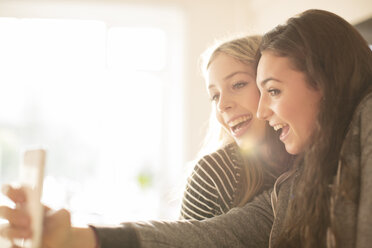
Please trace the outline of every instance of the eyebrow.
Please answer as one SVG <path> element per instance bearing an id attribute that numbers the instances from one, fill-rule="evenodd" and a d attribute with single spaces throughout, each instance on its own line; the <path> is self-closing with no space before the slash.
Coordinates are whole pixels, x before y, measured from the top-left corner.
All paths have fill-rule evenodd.
<path id="1" fill-rule="evenodd" d="M 268 78 L 267 78 L 263 80 L 260 82 L 261 86 L 263 86 L 269 81 L 283 82 L 275 78 L 271 77 Z"/>
<path id="2" fill-rule="evenodd" d="M 240 74 L 240 73 L 244 74 L 248 74 L 248 75 L 252 76 L 251 73 L 249 73 L 245 71 L 238 71 L 234 72 L 224 77 L 224 80 L 226 80 L 236 75 L 236 74 Z"/>

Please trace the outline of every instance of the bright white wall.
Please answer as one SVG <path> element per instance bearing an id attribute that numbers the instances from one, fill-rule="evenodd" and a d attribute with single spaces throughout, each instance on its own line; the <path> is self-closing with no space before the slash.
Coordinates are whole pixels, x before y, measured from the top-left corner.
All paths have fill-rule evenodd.
<path id="1" fill-rule="evenodd" d="M 276 1 L 270 0 L 251 0 L 249 8 L 257 10 L 256 15 L 252 18 L 256 26 L 257 30 L 265 32 L 280 22 L 284 22 L 287 18 L 297 14 L 305 10 L 314 8 L 318 9 L 322 9 L 333 12 L 341 16 L 351 23 L 354 24 L 364 20 L 372 16 L 372 0 L 357 0 L 353 1 L 347 0 L 307 0 L 303 1 L 291 0 L 280 0 Z"/>
<path id="2" fill-rule="evenodd" d="M 184 79 L 185 105 L 184 103 L 186 148 L 185 155 L 186 160 L 194 159 L 202 141 L 203 136 L 210 109 L 209 102 L 205 89 L 203 80 L 199 71 L 197 62 L 201 53 L 217 38 L 225 37 L 231 34 L 242 33 L 261 33 L 266 31 L 278 24 L 283 22 L 289 17 L 309 8 L 318 8 L 333 11 L 352 23 L 356 23 L 372 16 L 372 0 L 307 0 L 303 1 L 291 0 L 204 0 L 197 1 L 189 0 L 105 0 L 98 1 L 93 2 L 110 3 L 132 3 L 150 6 L 169 6 L 178 9 L 184 13 L 186 30 L 185 49 L 186 58 L 185 63 Z M 6 16 L 17 10 L 17 4 L 26 3 L 31 7 L 34 0 L 1 0 L 0 5 L 0 16 Z M 62 3 L 70 2 L 88 4 L 93 0 L 66 0 Z M 57 0 L 39 1 L 44 3 L 61 2 Z M 40 15 L 46 15 L 45 10 L 40 10 Z"/>

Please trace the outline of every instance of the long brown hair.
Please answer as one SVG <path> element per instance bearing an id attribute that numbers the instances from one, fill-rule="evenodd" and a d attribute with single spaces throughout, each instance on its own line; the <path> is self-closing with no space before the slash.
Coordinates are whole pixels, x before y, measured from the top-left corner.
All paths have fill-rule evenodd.
<path id="1" fill-rule="evenodd" d="M 332 231 L 337 244 L 337 238 L 341 233 L 336 233 L 330 217 L 330 200 L 331 192 L 330 187 L 336 174 L 338 164 L 342 159 L 341 155 L 342 145 L 354 112 L 358 104 L 365 95 L 371 91 L 372 77 L 372 53 L 367 43 L 357 31 L 350 24 L 340 17 L 332 13 L 321 10 L 308 10 L 295 17 L 289 19 L 285 25 L 280 25 L 263 36 L 263 40 L 259 52 L 270 51 L 277 55 L 289 58 L 295 69 L 302 72 L 306 75 L 309 86 L 321 91 L 323 98 L 321 102 L 315 130 L 311 138 L 310 144 L 303 153 L 299 155 L 293 169 L 298 172 L 298 176 L 295 180 L 294 197 L 290 202 L 284 227 L 273 247 L 327 247 L 326 241 L 327 232 Z M 358 187 L 349 176 L 339 188 L 333 190 L 347 195 L 353 187 Z M 345 162 L 344 171 L 350 169 Z M 356 203 L 358 199 L 350 199 Z"/>
<path id="2" fill-rule="evenodd" d="M 245 164 L 244 169 L 245 171 L 243 179 L 244 188 L 241 190 L 240 197 L 236 198 L 235 206 L 243 206 L 262 190 L 265 183 L 274 183 L 276 176 L 275 174 L 279 171 L 285 170 L 290 162 L 292 157 L 286 152 L 283 144 L 279 141 L 278 134 L 266 123 L 264 142 L 267 146 L 267 157 L 266 162 L 260 155 L 254 154 L 244 155 Z M 211 64 L 220 53 L 225 54 L 246 65 L 254 67 L 256 55 L 261 41 L 261 36 L 245 36 L 220 43 L 210 49 L 204 56 L 202 65 L 202 69 L 205 74 Z M 219 146 L 223 146 L 235 142 L 231 136 L 221 125 L 216 123 L 215 113 L 212 113 L 210 121 L 211 125 L 218 125 L 218 130 L 211 128 L 209 134 L 209 138 L 217 135 L 219 142 Z M 270 168 L 270 166 L 274 167 L 276 168 Z"/>

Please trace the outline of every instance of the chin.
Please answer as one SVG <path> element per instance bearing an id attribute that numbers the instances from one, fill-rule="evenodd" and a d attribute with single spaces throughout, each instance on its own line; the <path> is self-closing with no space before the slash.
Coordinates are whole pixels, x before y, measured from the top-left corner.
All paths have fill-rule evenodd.
<path id="1" fill-rule="evenodd" d="M 290 154 L 292 155 L 296 155 L 299 154 L 301 149 L 299 149 L 299 147 L 288 145 L 285 144 L 286 151 Z"/>
<path id="2" fill-rule="evenodd" d="M 238 139 L 234 139 L 234 140 L 240 148 L 241 147 L 242 147 L 244 143 L 242 140 Z"/>
<path id="3" fill-rule="evenodd" d="M 243 138 L 245 139 L 237 139 L 235 140 L 239 147 L 244 151 L 253 151 L 257 146 L 259 142 L 256 141 L 258 140 L 248 137 Z"/>

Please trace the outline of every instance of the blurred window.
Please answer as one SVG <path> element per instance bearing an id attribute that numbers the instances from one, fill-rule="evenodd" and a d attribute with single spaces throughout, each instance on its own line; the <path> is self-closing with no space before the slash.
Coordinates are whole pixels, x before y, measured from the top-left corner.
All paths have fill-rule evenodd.
<path id="1" fill-rule="evenodd" d="M 169 34 L 169 30 L 150 26 L 133 27 L 129 26 L 109 26 L 103 21 L 85 20 L 0 18 L 0 183 L 15 181 L 17 177 L 21 150 L 31 145 L 44 145 L 48 150 L 43 202 L 54 207 L 65 207 L 72 210 L 74 223 L 115 223 L 119 221 L 154 218 L 172 218 L 177 211 L 177 204 L 171 202 L 170 191 L 172 181 L 166 178 L 177 178 L 178 172 L 171 167 L 181 168 L 181 158 L 175 159 L 171 156 L 182 154 L 182 136 L 180 131 L 182 120 L 171 114 L 180 110 L 182 97 L 169 96 L 178 93 L 171 90 L 179 88 L 179 82 L 171 81 L 176 77 L 171 73 L 175 66 L 181 67 L 180 57 L 172 58 Z M 173 144 L 169 137 L 175 135 Z M 179 128 L 169 127 L 178 124 Z"/>

